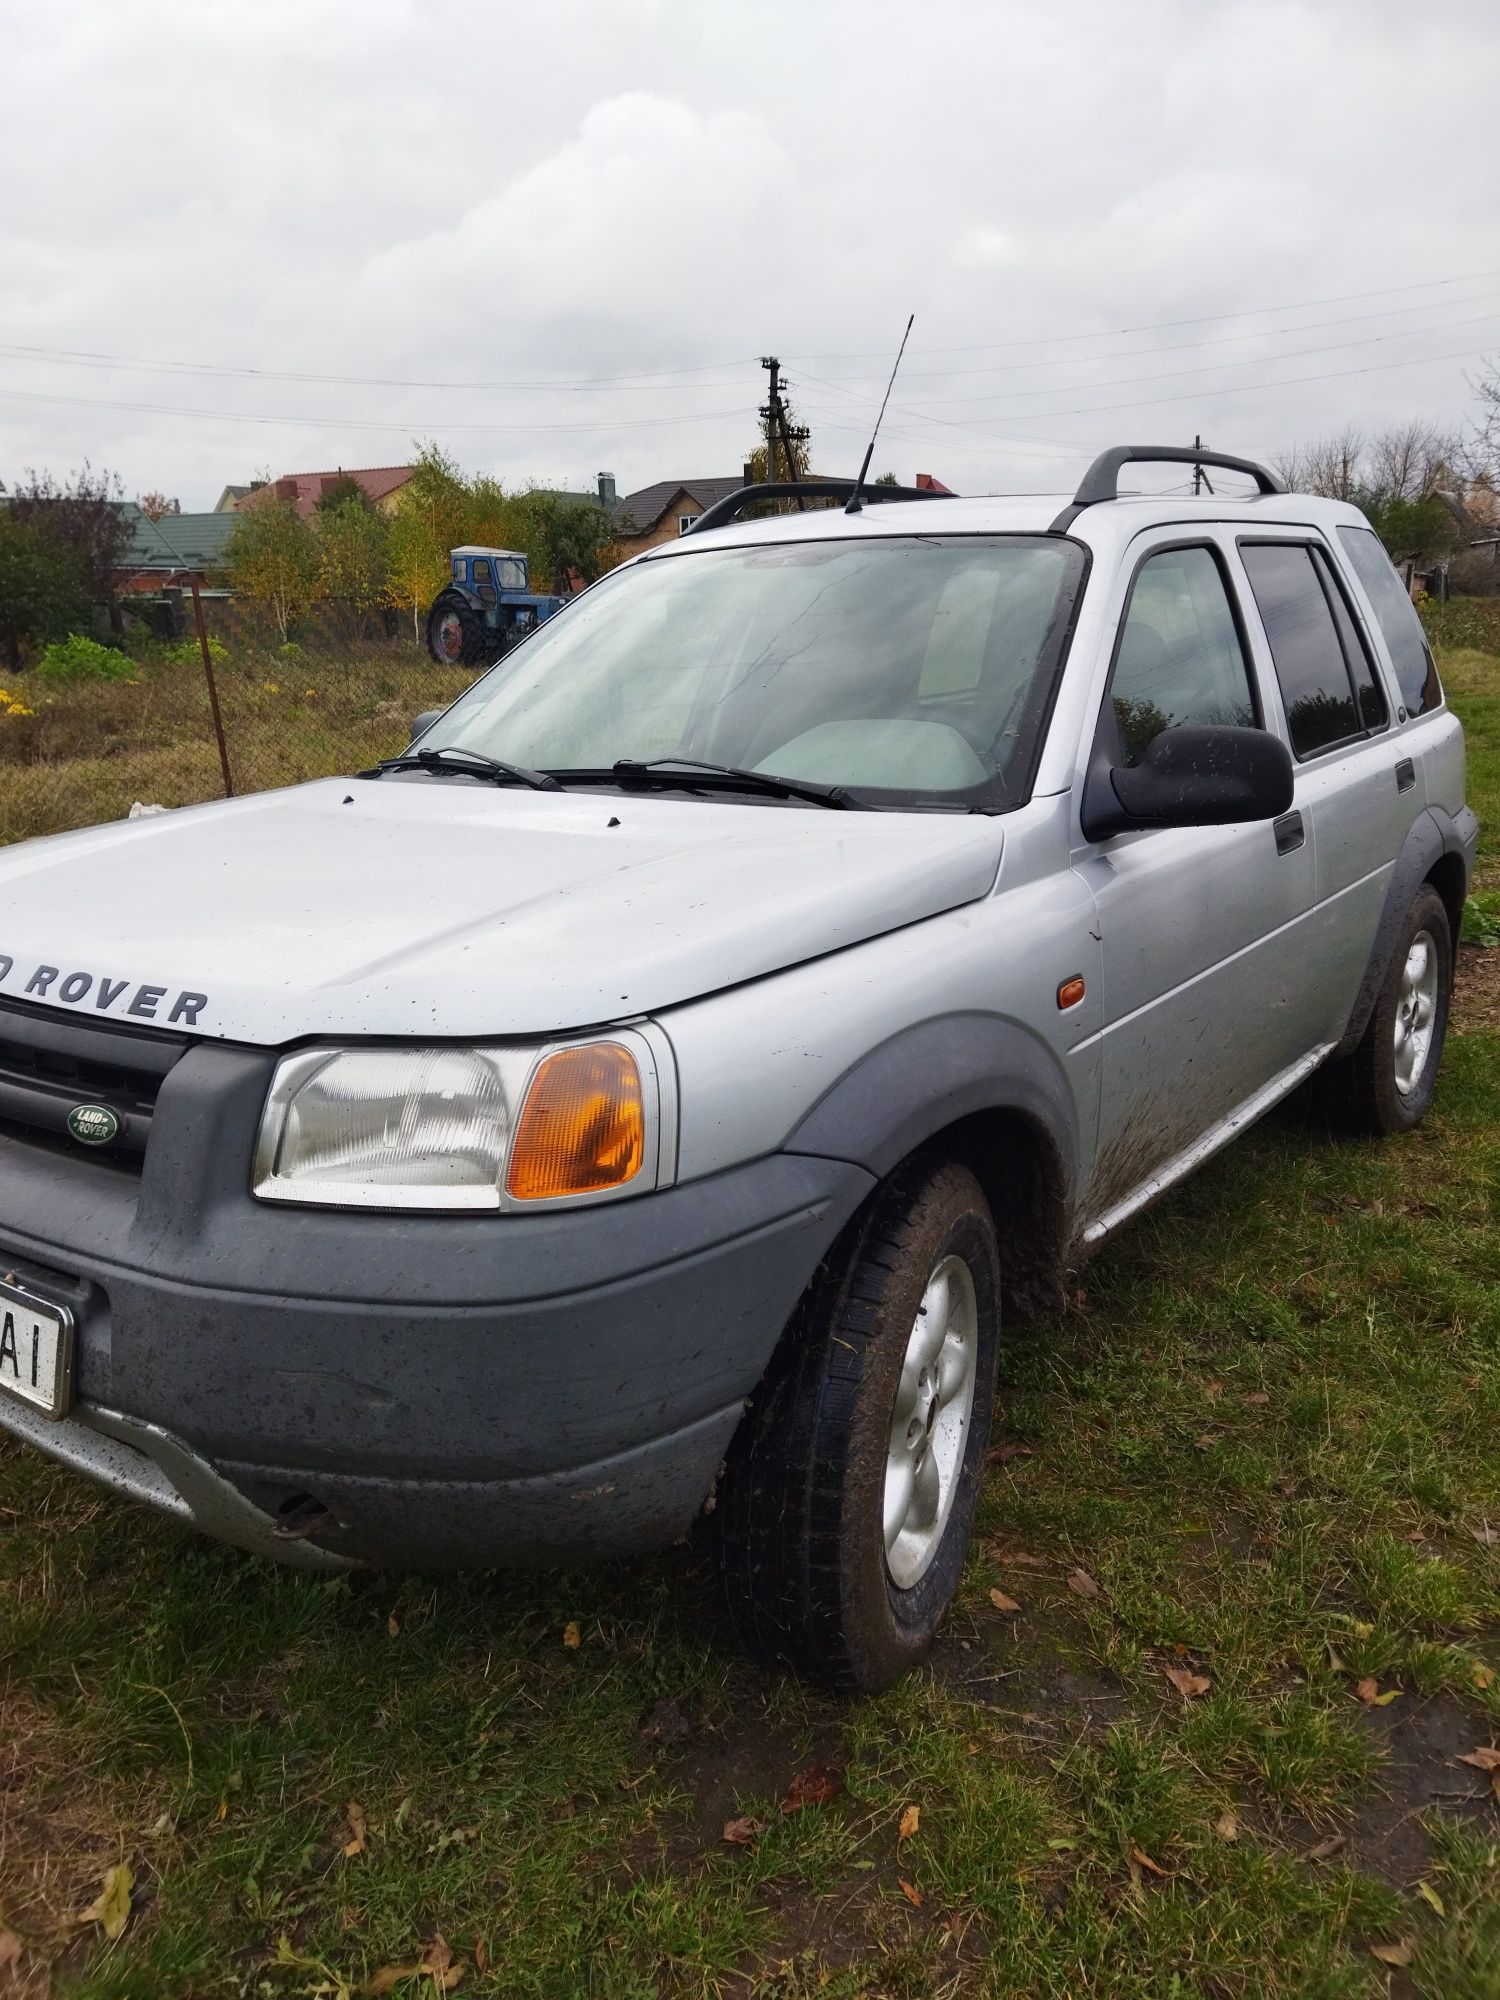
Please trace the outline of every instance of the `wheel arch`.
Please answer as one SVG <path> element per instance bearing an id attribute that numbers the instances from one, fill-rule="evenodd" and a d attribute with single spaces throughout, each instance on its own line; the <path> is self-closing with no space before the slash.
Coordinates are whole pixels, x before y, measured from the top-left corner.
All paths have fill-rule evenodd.
<path id="1" fill-rule="evenodd" d="M 1428 882 L 1434 887 L 1444 903 L 1456 949 L 1468 885 L 1469 861 L 1462 830 L 1448 813 L 1440 807 L 1429 807 L 1414 821 L 1399 852 L 1386 894 L 1370 955 L 1343 1037 L 1334 1052 L 1335 1059 L 1353 1052 L 1363 1036 L 1388 971 L 1399 929 L 1417 891 Z"/>
<path id="2" fill-rule="evenodd" d="M 938 1018 L 903 1031 L 861 1059 L 828 1089 L 787 1140 L 785 1150 L 845 1159 L 866 1168 L 883 1188 L 895 1174 L 925 1160 L 954 1159 L 971 1169 L 986 1194 L 1001 1240 L 1003 1293 L 1008 1313 L 1023 1319 L 1054 1308 L 1059 1300 L 1070 1238 L 1079 1156 L 1077 1112 L 1063 1068 L 1051 1050 L 1017 1024 L 976 1013 Z"/>

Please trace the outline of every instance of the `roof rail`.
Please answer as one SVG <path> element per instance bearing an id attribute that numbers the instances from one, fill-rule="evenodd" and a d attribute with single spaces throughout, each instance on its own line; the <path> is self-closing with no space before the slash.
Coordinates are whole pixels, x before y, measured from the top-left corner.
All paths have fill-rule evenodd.
<path id="1" fill-rule="evenodd" d="M 1096 456 L 1077 489 L 1073 500 L 1050 525 L 1049 532 L 1063 535 L 1080 513 L 1090 506 L 1119 498 L 1118 474 L 1125 465 L 1144 462 L 1184 463 L 1238 472 L 1254 478 L 1261 495 L 1286 493 L 1287 486 L 1275 473 L 1254 461 L 1196 446 L 1135 445 L 1114 447 Z"/>
<path id="2" fill-rule="evenodd" d="M 779 499 L 848 499 L 856 487 L 856 480 L 830 478 L 758 483 L 746 486 L 716 503 L 699 516 L 686 532 L 690 534 L 709 530 L 739 519 L 749 508 L 762 502 Z M 958 496 L 937 493 L 925 488 L 910 488 L 877 484 L 864 486 L 861 497 L 864 502 L 926 500 Z"/>

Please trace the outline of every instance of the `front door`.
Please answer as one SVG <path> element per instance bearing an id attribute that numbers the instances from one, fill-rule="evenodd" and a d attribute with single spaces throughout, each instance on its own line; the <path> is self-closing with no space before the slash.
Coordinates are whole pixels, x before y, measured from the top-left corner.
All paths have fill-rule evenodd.
<path id="1" fill-rule="evenodd" d="M 1166 1168 L 1306 1055 L 1317 1035 L 1296 936 L 1314 904 L 1313 845 L 1295 809 L 1281 821 L 1202 828 L 1139 829 L 1078 846 L 1074 863 L 1095 895 L 1103 943 L 1104 1008 L 1100 1144 L 1084 1210 L 1090 1233 L 1097 1234 Z M 1114 765 L 1134 764 L 1161 729 L 1186 724 L 1275 725 L 1230 573 L 1230 553 L 1213 534 L 1184 543 L 1167 532 L 1140 538 L 1127 561 L 1114 655 L 1099 714 L 1099 741 Z"/>

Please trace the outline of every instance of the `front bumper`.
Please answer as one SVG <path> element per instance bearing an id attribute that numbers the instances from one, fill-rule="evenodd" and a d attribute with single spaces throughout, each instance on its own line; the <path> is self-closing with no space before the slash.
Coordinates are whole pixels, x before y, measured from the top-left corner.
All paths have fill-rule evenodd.
<path id="1" fill-rule="evenodd" d="M 873 1185 L 865 1171 L 838 1161 L 783 1154 L 633 1201 L 533 1215 L 407 1216 L 270 1208 L 248 1195 L 249 1158 L 272 1059 L 257 1052 L 195 1046 L 164 1078 L 140 1175 L 19 1135 L 0 1136 L 0 1266 L 71 1306 L 78 1326 L 75 1411 L 56 1424 L 0 1397 L 1 1428 L 232 1543 L 304 1563 L 529 1565 L 634 1551 L 675 1539 L 699 1509 L 742 1411 L 799 1296 L 837 1233 Z M 277 1528 L 309 1500 L 328 1510 L 306 1539 L 285 1541 Z"/>

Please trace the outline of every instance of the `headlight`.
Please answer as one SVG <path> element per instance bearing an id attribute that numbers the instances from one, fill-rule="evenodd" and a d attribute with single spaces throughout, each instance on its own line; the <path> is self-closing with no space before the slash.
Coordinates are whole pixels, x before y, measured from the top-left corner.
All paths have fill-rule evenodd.
<path id="1" fill-rule="evenodd" d="M 568 1205 L 647 1191 L 670 1179 L 674 1144 L 663 1145 L 664 1110 L 675 1112 L 670 1051 L 660 1030 L 631 1030 L 584 1042 L 506 1048 L 382 1047 L 308 1050 L 281 1060 L 273 1080 L 257 1142 L 253 1192 L 261 1199 L 320 1206 L 440 1210 L 491 1210 Z"/>

